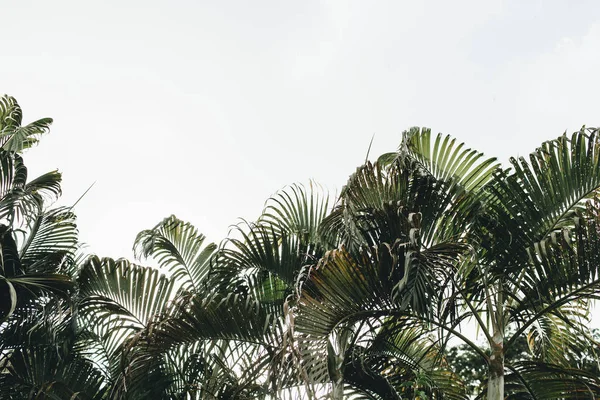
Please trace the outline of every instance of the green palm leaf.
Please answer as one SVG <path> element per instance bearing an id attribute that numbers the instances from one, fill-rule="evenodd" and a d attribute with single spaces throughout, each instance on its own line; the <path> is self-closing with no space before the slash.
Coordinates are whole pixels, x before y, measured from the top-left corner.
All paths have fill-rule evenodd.
<path id="1" fill-rule="evenodd" d="M 123 384 L 119 382 L 117 394 L 125 391 L 137 391 L 131 387 L 149 386 L 145 377 L 150 373 L 160 370 L 163 378 L 169 380 L 164 389 L 180 396 L 188 395 L 194 398 L 216 398 L 220 395 L 257 391 L 262 392 L 269 379 L 269 367 L 272 355 L 280 344 L 278 338 L 282 335 L 276 331 L 275 318 L 269 309 L 259 303 L 238 295 L 223 297 L 219 294 L 191 294 L 179 299 L 173 308 L 156 320 L 144 331 L 134 337 L 124 348 L 125 366 Z"/>
<path id="2" fill-rule="evenodd" d="M 525 250 L 536 243 L 548 239 L 551 234 L 558 232 L 563 228 L 573 228 L 576 214 L 594 197 L 600 185 L 600 153 L 598 149 L 598 131 L 594 129 L 582 129 L 569 137 L 565 135 L 551 141 L 546 142 L 529 157 L 529 162 L 523 157 L 511 160 L 514 172 L 505 171 L 498 175 L 494 184 L 489 186 L 490 196 L 488 203 L 492 215 L 486 226 L 498 240 L 489 249 L 489 255 L 497 259 L 502 268 L 518 268 L 520 264 L 528 261 L 528 255 Z"/>
<path id="3" fill-rule="evenodd" d="M 157 316 L 166 311 L 170 301 L 174 299 L 176 292 L 173 281 L 161 274 L 158 270 L 129 263 L 127 260 L 122 259 L 115 261 L 109 258 L 100 259 L 94 256 L 88 259 L 78 278 L 81 299 L 80 306 L 81 313 L 95 324 L 109 324 L 117 318 L 123 326 L 138 329 L 144 328 Z"/>
<path id="4" fill-rule="evenodd" d="M 292 185 L 281 190 L 267 200 L 266 204 L 261 216 L 258 221 L 258 225 L 266 224 L 290 235 L 297 236 L 303 245 L 317 245 L 321 244 L 321 239 L 319 233 L 319 228 L 322 222 L 329 210 L 329 197 L 327 193 L 323 193 L 318 185 L 311 182 L 308 190 L 302 185 Z"/>
<path id="5" fill-rule="evenodd" d="M 16 243 L 12 236 L 12 232 L 5 227 L 0 226 L 3 231 L 0 240 L 0 297 L 2 300 L 0 303 L 0 318 L 6 319 L 14 312 L 16 308 L 25 304 L 35 298 L 42 295 L 55 295 L 66 297 L 73 287 L 73 283 L 69 276 L 52 272 L 46 273 L 27 273 L 23 266 L 18 252 Z"/>
<path id="6" fill-rule="evenodd" d="M 192 225 L 178 219 L 174 216 L 169 216 L 150 230 L 144 230 L 137 235 L 134 246 L 134 251 L 137 258 L 146 258 L 151 257 L 157 260 L 160 266 L 171 274 L 171 277 L 179 282 L 184 290 L 194 290 L 198 292 L 204 283 L 209 272 L 210 260 L 217 247 L 214 243 L 204 245 L 205 237 Z"/>
<path id="7" fill-rule="evenodd" d="M 25 126 L 21 126 L 22 120 L 22 110 L 14 98 L 9 96 L 4 95 L 0 100 L 0 148 L 12 152 L 20 152 L 31 147 L 39 142 L 41 136 L 49 131 L 49 127 L 52 122 L 52 118 L 45 118 L 31 123 Z"/>
<path id="8" fill-rule="evenodd" d="M 500 165 L 495 158 L 486 158 L 482 153 L 465 147 L 464 143 L 459 143 L 448 135 L 438 134 L 434 140 L 429 129 L 423 129 L 414 128 L 404 134 L 405 145 L 399 151 L 403 156 L 415 161 L 417 169 L 426 176 L 432 177 L 434 181 L 425 184 L 437 186 L 443 195 L 438 195 L 438 200 L 433 209 L 436 213 L 434 223 L 429 226 L 425 225 L 423 236 L 423 241 L 427 243 L 434 241 L 452 240 L 456 241 L 460 237 L 464 237 L 469 233 L 473 221 L 481 211 L 482 206 L 485 201 L 486 188 L 500 171 Z"/>
<path id="9" fill-rule="evenodd" d="M 410 397 L 422 393 L 430 398 L 461 399 L 466 399 L 466 390 L 460 379 L 448 369 L 441 366 L 440 360 L 444 360 L 441 349 L 426 330 L 410 321 L 390 320 L 384 322 L 382 327 L 367 342 L 349 349 L 345 369 L 346 380 L 354 386 L 377 395 L 381 398 L 385 399 Z"/>
<path id="10" fill-rule="evenodd" d="M 476 191 L 490 182 L 500 165 L 495 158 L 484 158 L 483 154 L 469 148 L 465 148 L 465 143 L 459 143 L 448 135 L 437 134 L 434 141 L 429 128 L 413 128 L 404 133 L 405 139 L 406 153 L 416 160 L 424 171 L 438 180 L 449 182 L 465 191 L 470 192 Z"/>
<path id="11" fill-rule="evenodd" d="M 266 337 L 270 337 L 275 321 L 274 310 L 267 304 L 260 303 L 245 295 L 233 294 L 226 295 L 219 293 L 196 296 L 188 296 L 180 300 L 169 318 L 163 319 L 155 329 L 154 334 L 157 340 L 168 343 L 192 342 L 201 339 L 220 339 L 243 340 L 251 342 L 266 343 Z"/>
<path id="12" fill-rule="evenodd" d="M 32 222 L 22 241 L 20 252 L 23 269 L 29 273 L 34 272 L 61 272 L 72 269 L 70 266 L 75 263 L 75 254 L 78 248 L 78 234 L 74 212 L 67 208 L 58 208 L 40 214 Z"/>
<path id="13" fill-rule="evenodd" d="M 175 281 L 166 277 L 157 270 L 132 264 L 123 259 L 115 261 L 108 258 L 100 259 L 94 256 L 89 258 L 84 265 L 78 277 L 79 293 L 79 324 L 85 330 L 79 335 L 78 352 L 87 358 L 96 362 L 99 370 L 103 371 L 110 379 L 112 397 L 138 398 L 162 396 L 167 385 L 160 363 L 154 356 L 146 359 L 147 363 L 143 371 L 144 378 L 132 380 L 139 368 L 139 364 L 131 364 L 129 360 L 131 351 L 137 351 L 135 346 L 141 335 L 168 310 L 177 293 Z M 127 390 L 124 382 L 139 382 L 133 386 L 139 390 Z"/>
<path id="14" fill-rule="evenodd" d="M 600 394 L 600 381 L 597 377 L 579 370 L 544 363 L 534 362 L 519 362 L 509 366 L 511 373 L 506 377 L 507 383 L 507 388 L 509 393 L 508 399 L 564 399 L 568 400 L 583 399 L 597 399 Z"/>
<path id="15" fill-rule="evenodd" d="M 102 376 L 87 361 L 80 359 L 60 359 L 52 348 L 43 348 L 39 347 L 14 351 L 8 364 L 0 376 L 0 394 L 3 399 L 74 399 L 90 399 L 98 400 L 103 399 L 106 389 Z"/>
<path id="16" fill-rule="evenodd" d="M 248 225 L 237 226 L 232 229 L 241 238 L 229 237 L 224 243 L 215 258 L 212 272 L 214 281 L 223 281 L 234 288 L 251 284 L 253 275 L 258 277 L 276 277 L 290 287 L 295 285 L 298 274 L 303 266 L 310 262 L 311 254 L 305 254 L 297 236 L 277 231 L 276 227 L 267 225 Z"/>

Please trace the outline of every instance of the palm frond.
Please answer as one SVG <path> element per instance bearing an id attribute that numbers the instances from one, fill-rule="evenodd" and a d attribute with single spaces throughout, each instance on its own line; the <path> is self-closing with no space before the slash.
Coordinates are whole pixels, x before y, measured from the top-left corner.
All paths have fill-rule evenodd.
<path id="1" fill-rule="evenodd" d="M 401 162 L 395 162 L 389 165 L 368 163 L 358 168 L 343 188 L 337 204 L 332 212 L 322 223 L 321 234 L 331 246 L 345 245 L 349 251 L 355 253 L 362 246 L 367 245 L 372 246 L 382 242 L 392 243 L 398 239 L 406 240 L 406 226 L 402 224 L 402 215 L 407 216 L 411 213 L 420 213 L 422 220 L 420 228 L 420 236 L 424 246 L 430 246 L 449 241 L 458 242 L 464 239 L 469 220 L 477 210 L 478 205 L 477 200 L 451 181 L 444 181 L 432 175 L 417 161 L 403 153 Z"/>
<path id="2" fill-rule="evenodd" d="M 464 385 L 457 375 L 443 366 L 440 362 L 443 358 L 441 349 L 425 329 L 410 320 L 394 319 L 387 319 L 383 324 L 380 330 L 366 343 L 362 345 L 356 345 L 348 351 L 347 362 L 345 369 L 346 381 L 363 390 L 378 395 L 381 399 L 402 398 L 408 396 L 415 396 L 421 393 L 431 398 L 466 399 L 466 391 Z"/>
<path id="3" fill-rule="evenodd" d="M 404 133 L 406 142 L 406 148 L 408 155 L 417 160 L 421 168 L 438 180 L 450 182 L 468 192 L 476 191 L 483 187 L 493 179 L 494 172 L 498 170 L 500 164 L 493 158 L 485 158 L 482 153 L 465 147 L 464 143 L 458 143 L 452 136 L 439 134 L 433 139 L 430 128 L 413 128 Z"/>
<path id="4" fill-rule="evenodd" d="M 278 339 L 281 335 L 273 315 L 261 304 L 239 295 L 222 296 L 218 295 L 190 294 L 179 299 L 175 306 L 147 327 L 124 346 L 123 351 L 125 370 L 117 385 L 117 392 L 130 391 L 133 386 L 148 386 L 145 376 L 151 373 L 158 373 L 169 382 L 164 389 L 180 396 L 188 395 L 194 398 L 212 398 L 215 394 L 239 391 L 262 392 L 267 385 L 272 354 L 280 344 Z"/>
<path id="5" fill-rule="evenodd" d="M 320 230 L 320 234 L 327 242 L 330 248 L 343 244 L 351 251 L 357 251 L 362 245 L 373 244 L 373 237 L 378 233 L 383 236 L 382 241 L 391 242 L 403 233 L 397 231 L 398 227 L 393 218 L 385 225 L 386 221 L 372 221 L 372 215 L 376 217 L 379 212 L 386 212 L 388 207 L 392 207 L 396 213 L 399 207 L 409 208 L 410 189 L 409 184 L 410 171 L 395 168 L 388 170 L 378 163 L 374 164 L 368 163 L 358 169 L 349 179 L 340 194 L 338 202 L 331 213 L 323 220 Z M 378 229 L 382 231 L 372 232 Z M 376 236 L 376 240 L 380 238 Z"/>
<path id="6" fill-rule="evenodd" d="M 92 399 L 103 400 L 106 389 L 102 376 L 89 363 L 82 359 L 61 359 L 52 348 L 33 347 L 26 349 L 15 350 L 11 356 L 9 364 L 5 366 L 4 370 L 0 377 L 0 394 L 3 399 L 37 399 L 41 398 L 56 399 Z"/>
<path id="7" fill-rule="evenodd" d="M 14 98 L 9 96 L 4 95 L 0 100 L 0 148 L 4 150 L 17 153 L 29 148 L 38 143 L 40 137 L 49 131 L 49 125 L 53 122 L 51 118 L 44 118 L 33 122 L 25 126 L 21 126 L 22 122 L 22 110 Z"/>
<path id="8" fill-rule="evenodd" d="M 206 284 L 205 280 L 209 272 L 210 260 L 217 247 L 213 242 L 204 246 L 205 236 L 189 223 L 181 221 L 174 216 L 170 216 L 159 223 L 153 229 L 141 231 L 137 236 L 134 245 L 134 251 L 138 259 L 143 257 L 156 259 L 160 267 L 169 272 L 172 278 L 181 283 L 183 290 L 191 290 L 200 291 L 201 285 Z"/>
<path id="9" fill-rule="evenodd" d="M 3 223 L 12 225 L 13 229 L 17 228 L 27 220 L 27 216 L 32 212 L 37 212 L 42 206 L 41 199 L 35 196 L 28 195 L 26 188 L 27 174 L 27 170 L 21 157 L 15 154 L 0 150 L 0 219 Z"/>
<path id="10" fill-rule="evenodd" d="M 2 130 L 13 127 L 17 127 L 21 125 L 22 121 L 22 110 L 13 96 L 3 95 L 0 99 L 0 130 Z"/>
<path id="11" fill-rule="evenodd" d="M 322 221 L 329 211 L 329 197 L 327 193 L 323 193 L 319 185 L 311 182 L 308 189 L 303 186 L 298 184 L 289 186 L 281 190 L 267 200 L 265 207 L 257 223 L 259 225 L 266 224 L 279 231 L 283 231 L 289 235 L 297 236 L 303 245 L 321 245 L 321 239 L 318 232 Z"/>
<path id="12" fill-rule="evenodd" d="M 120 321 L 117 325 L 139 329 L 145 327 L 158 315 L 166 311 L 170 301 L 174 299 L 176 293 L 174 282 L 155 269 L 139 266 L 122 259 L 115 261 L 109 258 L 100 259 L 94 256 L 88 259 L 78 278 L 78 282 L 80 289 L 80 313 L 96 324 L 109 324 L 116 320 Z"/>
<path id="13" fill-rule="evenodd" d="M 394 313 L 404 311 L 426 316 L 430 315 L 443 300 L 448 279 L 447 275 L 453 271 L 464 249 L 459 245 L 438 246 L 416 252 L 410 245 L 398 241 L 393 245 L 382 243 L 378 248 L 366 249 L 359 258 L 355 258 L 343 249 L 328 252 L 311 273 L 310 278 L 304 285 L 299 302 L 301 306 L 297 322 L 306 332 L 317 335 L 325 335 L 334 330 L 337 325 L 344 321 L 350 322 L 354 319 L 360 319 L 362 314 L 372 312 L 378 315 L 385 315 L 389 310 Z"/>
<path id="14" fill-rule="evenodd" d="M 507 387 L 508 399 L 564 399 L 569 400 L 574 399 L 597 399 L 600 394 L 600 381 L 597 377 L 579 370 L 545 363 L 523 361 L 508 366 L 511 373 L 505 377 Z"/>
<path id="15" fill-rule="evenodd" d="M 63 272 L 71 269 L 70 265 L 75 262 L 75 255 L 78 248 L 78 233 L 74 214 L 67 208 L 58 208 L 41 213 L 32 222 L 23 239 L 20 250 L 22 267 L 27 273 L 40 272 Z"/>
<path id="16" fill-rule="evenodd" d="M 68 350 L 74 339 L 72 308 L 69 301 L 57 297 L 43 296 L 32 299 L 16 308 L 13 313 L 2 325 L 0 331 L 0 353 L 4 356 L 11 358 L 11 350 L 25 348 L 32 346 L 44 346 L 53 347 L 57 353 L 62 354 L 68 353 Z"/>
<path id="17" fill-rule="evenodd" d="M 273 276 L 283 281 L 289 287 L 293 287 L 301 268 L 314 259 L 312 254 L 305 253 L 306 248 L 302 246 L 298 237 L 284 232 L 278 232 L 274 226 L 265 224 L 261 225 L 243 224 L 234 227 L 232 231 L 238 235 L 239 239 L 232 235 L 224 241 L 214 260 L 212 273 L 214 281 L 224 281 L 232 288 L 246 286 L 251 282 L 252 276 L 264 277 Z"/>
<path id="18" fill-rule="evenodd" d="M 528 160 L 522 157 L 518 159 L 510 159 L 514 171 L 504 171 L 498 174 L 493 185 L 489 185 L 490 195 L 488 202 L 489 210 L 494 215 L 487 227 L 497 239 L 491 248 L 490 256 L 495 257 L 504 268 L 516 268 L 528 257 L 525 250 L 536 243 L 548 239 L 551 234 L 559 232 L 564 228 L 573 228 L 576 216 L 595 195 L 600 186 L 600 152 L 598 146 L 598 130 L 583 128 L 569 137 L 564 135 L 554 140 L 548 141 L 530 155 Z"/>
<path id="19" fill-rule="evenodd" d="M 578 212 L 573 223 L 575 227 L 571 229 L 565 229 L 551 234 L 549 238 L 536 243 L 528 249 L 529 265 L 519 271 L 518 280 L 513 280 L 508 288 L 513 291 L 511 312 L 516 316 L 520 312 L 529 311 L 539 315 L 551 312 L 568 303 L 580 299 L 596 298 L 600 289 L 600 228 L 595 210 L 589 208 L 588 212 Z"/>
<path id="20" fill-rule="evenodd" d="M 442 195 L 438 195 L 434 210 L 438 212 L 435 216 L 435 224 L 425 228 L 423 235 L 423 241 L 428 243 L 432 241 L 456 240 L 460 237 L 468 236 L 472 229 L 471 225 L 481 212 L 486 200 L 486 186 L 493 182 L 496 176 L 501 170 L 496 158 L 486 158 L 483 153 L 465 147 L 464 143 L 459 143 L 449 135 L 444 136 L 439 134 L 433 139 L 430 128 L 413 128 L 404 133 L 403 144 L 399 150 L 398 157 L 403 157 L 416 162 L 416 167 L 425 176 L 433 177 L 433 181 L 425 183 L 438 187 Z"/>
<path id="21" fill-rule="evenodd" d="M 0 318 L 6 319 L 15 311 L 17 307 L 23 306 L 33 299 L 43 295 L 55 295 L 64 297 L 68 297 L 69 292 L 73 289 L 73 283 L 68 275 L 50 272 L 28 273 L 23 267 L 12 232 L 4 226 L 0 226 L 0 230 L 3 230 L 0 240 L 0 281 L 3 285 L 0 295 Z"/>
<path id="22" fill-rule="evenodd" d="M 576 365 L 580 360 L 582 350 L 590 346 L 591 333 L 588 327 L 591 322 L 587 317 L 588 306 L 575 303 L 563 306 L 550 313 L 538 316 L 527 334 L 527 341 L 534 360 L 568 367 Z"/>
<path id="23" fill-rule="evenodd" d="M 228 295 L 217 293 L 214 294 L 191 295 L 179 300 L 175 307 L 171 312 L 171 316 L 163 319 L 153 328 L 154 339 L 163 343 L 178 343 L 191 342 L 201 339 L 222 339 L 239 340 L 257 343 L 268 343 L 266 338 L 270 336 L 275 325 L 275 315 L 269 304 L 261 303 L 246 295 L 232 293 Z"/>

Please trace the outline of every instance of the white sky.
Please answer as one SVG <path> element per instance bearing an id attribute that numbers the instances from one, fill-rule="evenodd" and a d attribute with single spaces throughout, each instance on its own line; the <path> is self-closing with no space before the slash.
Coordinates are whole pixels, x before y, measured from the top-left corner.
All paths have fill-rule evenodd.
<path id="1" fill-rule="evenodd" d="M 193 223 L 213 241 L 220 241 L 237 218 L 255 219 L 269 195 L 285 185 L 314 179 L 335 192 L 364 159 L 371 136 L 375 133 L 372 156 L 397 149 L 401 131 L 416 125 L 447 133 L 505 162 L 511 155 L 526 155 L 543 141 L 586 126 L 599 126 L 600 52 L 600 1 L 343 1 L 337 2 L 293 1 L 17 1 L 1 0 L 0 92 L 15 96 L 24 110 L 25 122 L 48 116 L 55 118 L 51 134 L 25 156 L 32 177 L 57 167 L 64 173 L 63 204 L 72 204 L 95 180 L 96 184 L 77 207 L 81 237 L 98 255 L 132 258 L 131 247 L 137 231 L 151 227 L 172 213 Z"/>

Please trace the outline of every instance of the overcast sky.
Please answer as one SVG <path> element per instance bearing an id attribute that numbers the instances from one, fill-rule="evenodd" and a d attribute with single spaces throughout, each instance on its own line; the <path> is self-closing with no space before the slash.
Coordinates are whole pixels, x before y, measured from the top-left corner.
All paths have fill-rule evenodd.
<path id="1" fill-rule="evenodd" d="M 2 28 L 0 63 L 0 91 L 16 97 L 24 110 L 25 122 L 48 116 L 55 118 L 51 133 L 25 157 L 32 177 L 56 168 L 63 172 L 63 204 L 72 204 L 93 182 L 97 183 L 77 207 L 81 237 L 98 255 L 131 258 L 131 247 L 137 231 L 151 227 L 171 213 L 194 224 L 213 241 L 220 241 L 237 218 L 255 219 L 269 195 L 285 185 L 314 179 L 335 192 L 364 159 L 372 134 L 376 134 L 371 155 L 396 150 L 402 131 L 412 126 L 425 126 L 453 136 L 505 162 L 512 155 L 526 155 L 546 140 L 585 125 L 600 126 L 600 2 L 596 1 L 321 1 L 55 1 L 0 0 Z"/>

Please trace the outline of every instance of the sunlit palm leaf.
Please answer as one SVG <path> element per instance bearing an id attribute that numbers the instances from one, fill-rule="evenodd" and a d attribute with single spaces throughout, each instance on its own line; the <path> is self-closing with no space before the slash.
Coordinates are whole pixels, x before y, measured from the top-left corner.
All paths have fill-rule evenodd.
<path id="1" fill-rule="evenodd" d="M 575 365 L 584 349 L 590 346 L 591 333 L 589 329 L 590 322 L 586 314 L 588 307 L 579 303 L 565 305 L 555 310 L 551 313 L 547 313 L 538 317 L 527 334 L 527 341 L 534 360 L 567 367 Z"/>

